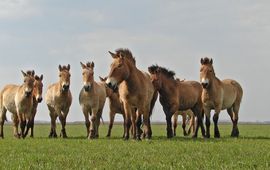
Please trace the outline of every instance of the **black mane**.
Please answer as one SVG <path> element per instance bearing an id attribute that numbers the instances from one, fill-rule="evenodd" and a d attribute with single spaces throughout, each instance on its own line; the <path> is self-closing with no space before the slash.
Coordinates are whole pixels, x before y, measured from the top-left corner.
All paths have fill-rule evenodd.
<path id="1" fill-rule="evenodd" d="M 148 66 L 148 70 L 150 73 L 154 73 L 158 71 L 162 73 L 167 77 L 170 78 L 175 79 L 175 72 L 167 69 L 167 68 L 162 67 L 157 65 L 153 65 L 149 67 Z"/>

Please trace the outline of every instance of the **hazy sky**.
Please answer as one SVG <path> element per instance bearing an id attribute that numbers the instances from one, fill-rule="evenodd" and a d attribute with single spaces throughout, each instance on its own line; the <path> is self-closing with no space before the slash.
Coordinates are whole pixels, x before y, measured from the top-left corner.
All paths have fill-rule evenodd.
<path id="1" fill-rule="evenodd" d="M 67 121 L 83 121 L 84 119 L 78 100 L 78 95 L 82 85 L 81 68 L 79 62 L 95 61 L 95 81 L 99 75 L 104 76 L 108 74 L 110 64 L 112 60 L 107 51 L 123 47 L 131 50 L 136 58 L 138 68 L 147 71 L 147 67 L 153 64 L 158 64 L 174 70 L 178 77 L 190 80 L 199 80 L 200 57 L 211 56 L 214 60 L 214 65 L 217 76 L 221 79 L 232 78 L 240 82 L 244 90 L 244 95 L 240 111 L 240 121 L 270 121 L 268 104 L 270 92 L 269 77 L 270 69 L 269 65 L 270 59 L 270 1 L 266 0 L 257 1 L 251 0 L 222 0 L 218 1 L 210 0 L 200 1 L 162 0 L 128 1 L 124 0 L 114 1 L 60 0 L 0 0 L 0 87 L 10 83 L 21 84 L 22 80 L 21 70 L 34 69 L 37 74 L 44 74 L 44 95 L 48 85 L 58 81 L 58 64 L 71 64 L 71 88 L 73 96 L 73 103 Z M 44 100 L 39 106 L 36 120 L 50 120 Z M 151 120 L 165 121 L 165 117 L 158 100 Z M 106 105 L 103 114 L 104 119 L 108 121 L 108 105 Z M 221 115 L 221 120 L 229 120 L 227 113 L 223 111 Z M 117 116 L 117 120 L 122 120 L 121 116 Z M 7 115 L 10 121 L 10 114 Z"/>

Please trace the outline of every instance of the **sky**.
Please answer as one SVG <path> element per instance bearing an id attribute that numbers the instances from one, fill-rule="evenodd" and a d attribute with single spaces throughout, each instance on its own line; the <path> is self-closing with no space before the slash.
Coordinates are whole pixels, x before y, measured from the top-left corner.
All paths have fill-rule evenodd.
<path id="1" fill-rule="evenodd" d="M 200 58 L 207 56 L 213 58 L 216 75 L 221 79 L 229 78 L 237 80 L 243 86 L 244 94 L 239 115 L 239 121 L 258 122 L 270 121 L 268 104 L 270 92 L 269 80 L 270 66 L 270 1 L 266 0 L 257 1 L 251 0 L 222 0 L 218 1 L 210 0 L 201 1 L 197 0 L 192 1 L 174 0 L 148 0 L 130 1 L 122 0 L 112 1 L 64 0 L 0 0 L 0 86 L 1 90 L 6 84 L 22 84 L 23 78 L 20 70 L 35 70 L 36 74 L 44 74 L 44 88 L 43 97 L 44 99 L 48 85 L 58 81 L 58 65 L 71 64 L 71 90 L 73 97 L 73 102 L 67 119 L 69 122 L 76 121 L 84 121 L 84 117 L 79 104 L 78 95 L 82 87 L 82 78 L 80 62 L 95 61 L 95 80 L 99 81 L 98 76 L 104 76 L 108 75 L 112 59 L 108 52 L 120 48 L 129 48 L 132 52 L 136 59 L 137 67 L 142 70 L 147 71 L 147 67 L 153 64 L 157 64 L 175 71 L 178 78 L 199 81 Z M 38 112 L 35 120 L 50 121 L 46 104 L 44 100 L 38 107 Z M 158 100 L 151 120 L 165 122 L 165 117 Z M 105 105 L 103 116 L 104 120 L 108 121 L 109 105 Z M 230 120 L 228 115 L 224 110 L 220 115 L 220 120 Z M 123 117 L 119 115 L 115 118 L 121 121 Z M 8 118 L 10 121 L 10 113 L 7 113 Z"/>

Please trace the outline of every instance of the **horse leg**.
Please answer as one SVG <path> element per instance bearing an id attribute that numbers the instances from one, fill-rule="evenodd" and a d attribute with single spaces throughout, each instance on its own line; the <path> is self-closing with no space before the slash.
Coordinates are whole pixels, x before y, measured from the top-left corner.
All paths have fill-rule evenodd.
<path id="1" fill-rule="evenodd" d="M 95 133 L 96 131 L 95 135 L 95 138 L 99 138 L 99 131 L 100 121 L 102 114 L 103 109 L 102 111 L 102 109 L 98 111 L 97 116 L 96 122 L 96 126 Z"/>
<path id="2" fill-rule="evenodd" d="M 203 123 L 202 113 L 202 109 L 198 104 L 196 107 L 192 109 L 193 112 L 196 117 L 195 123 L 196 121 L 195 132 L 193 134 L 192 138 L 197 138 L 198 132 L 199 127 L 201 127 L 201 132 L 203 137 L 205 137 L 205 129 Z"/>
<path id="3" fill-rule="evenodd" d="M 146 110 L 146 112 L 144 112 L 143 119 L 144 127 L 144 131 L 146 139 L 151 139 L 152 134 L 150 120 L 149 110 Z"/>
<path id="4" fill-rule="evenodd" d="M 110 116 L 109 129 L 108 127 L 107 137 L 110 137 L 111 136 L 111 132 L 113 125 L 115 117 L 115 112 L 111 111 L 110 110 L 109 116 Z"/>
<path id="5" fill-rule="evenodd" d="M 218 121 L 219 117 L 220 109 L 215 109 L 215 113 L 213 117 L 214 127 L 214 137 L 216 138 L 220 138 L 220 133 L 218 127 Z"/>
<path id="6" fill-rule="evenodd" d="M 210 118 L 210 114 L 211 110 L 210 109 L 206 109 L 205 107 L 204 112 L 206 119 L 205 123 L 206 127 L 206 138 L 210 138 L 210 125 L 211 123 Z"/>
<path id="7" fill-rule="evenodd" d="M 88 110 L 85 108 L 81 109 L 83 110 L 83 112 L 85 119 L 85 124 L 87 133 L 86 137 L 90 136 L 89 135 L 90 123 Z"/>
<path id="8" fill-rule="evenodd" d="M 51 128 L 49 136 L 49 138 L 57 138 L 56 127 L 56 118 L 57 118 L 56 114 L 55 114 L 51 112 L 50 111 L 51 124 Z"/>
<path id="9" fill-rule="evenodd" d="M 31 127 L 30 136 L 32 139 L 34 136 L 34 119 L 30 120 L 32 121 L 31 124 L 31 125 L 30 129 Z"/>
<path id="10" fill-rule="evenodd" d="M 1 110 L 0 121 L 1 128 L 0 131 L 0 138 L 4 138 L 3 128 L 5 120 L 6 120 L 6 110 L 7 112 L 6 108 L 3 107 Z"/>
<path id="11" fill-rule="evenodd" d="M 88 138 L 89 139 L 94 139 L 96 135 L 96 125 L 97 127 L 96 123 L 97 115 L 98 110 L 96 108 L 92 108 L 91 114 L 92 112 L 91 117 L 90 132 Z"/>
<path id="12" fill-rule="evenodd" d="M 125 115 L 125 133 L 124 140 L 128 140 L 129 138 L 129 134 L 131 122 L 131 115 L 134 114 L 136 114 L 134 113 L 136 112 L 132 113 L 132 110 L 127 102 L 123 102 L 124 109 Z M 132 125 L 133 130 L 132 128 L 133 131 L 134 133 L 135 128 L 135 122 L 134 123 L 134 128 Z M 134 119 L 133 117 L 133 121 L 136 121 Z M 133 135 L 134 137 L 135 133 Z"/>
<path id="13" fill-rule="evenodd" d="M 125 114 L 123 112 L 123 123 L 124 121 L 123 125 L 123 129 L 124 129 L 122 138 L 126 137 L 125 136 L 125 132 L 126 134 L 125 129 L 126 131 L 125 127 L 126 117 L 125 119 Z"/>
<path id="14" fill-rule="evenodd" d="M 66 116 L 62 114 L 59 114 L 59 119 L 61 123 L 62 129 L 61 130 L 60 137 L 67 138 L 65 127 L 66 123 Z"/>
<path id="15" fill-rule="evenodd" d="M 192 131 L 192 134 L 195 130 L 195 120 L 193 119 L 195 119 L 194 115 L 192 115 L 189 120 L 189 125 L 188 136 Z"/>
<path id="16" fill-rule="evenodd" d="M 13 134 L 15 138 L 20 138 L 20 133 L 19 135 L 18 128 L 19 122 L 17 114 L 12 114 L 11 116 L 13 124 Z"/>
<path id="17" fill-rule="evenodd" d="M 166 127 L 167 133 L 167 138 L 172 138 L 173 137 L 172 124 L 171 118 L 172 118 L 173 113 L 176 113 L 174 112 L 167 111 L 165 112 L 166 116 L 167 128 Z"/>
<path id="18" fill-rule="evenodd" d="M 177 125 L 178 121 L 178 112 L 175 112 L 173 116 L 172 117 L 173 131 L 173 135 L 176 136 L 176 131 L 177 127 L 178 123 Z"/>
<path id="19" fill-rule="evenodd" d="M 31 118 L 29 119 L 28 119 L 26 127 L 26 131 L 24 132 L 23 137 L 24 139 L 28 134 L 29 130 L 32 126 L 32 118 Z"/>
<path id="20" fill-rule="evenodd" d="M 240 107 L 240 104 L 234 104 L 233 109 L 233 121 L 232 119 L 233 123 L 233 130 L 231 136 L 234 137 L 239 137 L 238 121 L 238 115 Z"/>
<path id="21" fill-rule="evenodd" d="M 182 112 L 182 123 L 183 135 L 186 136 L 187 136 L 186 127 L 186 122 L 187 116 L 186 112 Z"/>
<path id="22" fill-rule="evenodd" d="M 18 112 L 20 114 L 18 114 L 20 127 L 21 132 L 20 130 L 20 137 L 21 135 L 23 139 L 25 137 L 24 134 L 25 129 L 26 125 L 26 120 L 24 114 Z"/>

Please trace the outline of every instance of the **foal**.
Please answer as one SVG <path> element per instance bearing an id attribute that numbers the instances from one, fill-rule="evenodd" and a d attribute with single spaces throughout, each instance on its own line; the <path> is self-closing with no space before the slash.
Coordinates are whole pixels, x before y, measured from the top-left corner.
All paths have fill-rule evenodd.
<path id="1" fill-rule="evenodd" d="M 234 80 L 228 79 L 222 81 L 217 78 L 214 71 L 213 64 L 213 60 L 206 57 L 201 59 L 200 78 L 201 83 L 203 88 L 202 99 L 205 113 L 206 117 L 206 137 L 210 138 L 210 113 L 213 108 L 215 112 L 213 117 L 214 125 L 214 137 L 219 138 L 220 136 L 218 126 L 218 122 L 219 114 L 221 110 L 227 109 L 227 111 L 230 116 L 233 123 L 233 128 L 231 134 L 232 137 L 239 137 L 239 132 L 237 124 L 238 124 L 238 115 L 243 94 L 243 90 L 239 83 Z"/>
<path id="2" fill-rule="evenodd" d="M 178 121 L 177 123 L 178 119 L 178 116 L 181 115 L 182 117 L 182 127 L 184 136 L 188 136 L 191 132 L 194 133 L 195 129 L 195 117 L 192 111 L 189 109 L 190 110 L 182 111 L 178 111 L 174 113 L 172 120 L 173 128 L 173 132 L 174 136 L 176 136 L 176 132 Z M 186 123 L 189 123 L 188 131 L 186 131 Z"/>
<path id="3" fill-rule="evenodd" d="M 98 83 L 94 81 L 94 63 L 92 62 L 85 63 L 87 64 L 80 63 L 82 68 L 83 82 L 84 86 L 81 90 L 79 98 L 79 102 L 82 108 L 83 113 L 85 117 L 85 123 L 87 131 L 87 135 L 89 139 L 98 138 L 99 136 L 99 131 L 98 131 L 100 123 L 100 119 L 102 115 L 103 109 L 106 99 L 106 94 L 105 83 Z M 91 122 L 90 124 L 89 118 L 89 114 L 91 117 Z"/>
<path id="4" fill-rule="evenodd" d="M 59 82 L 53 84 L 49 86 L 47 91 L 46 94 L 46 102 L 49 112 L 51 120 L 51 130 L 49 135 L 50 139 L 52 137 L 56 138 L 57 137 L 56 128 L 56 121 L 57 117 L 59 117 L 62 127 L 61 133 L 60 136 L 64 137 L 62 138 L 67 138 L 65 127 L 66 125 L 66 118 L 68 114 L 72 101 L 72 96 L 70 90 L 70 66 L 68 63 L 68 66 L 63 66 L 59 65 Z"/>
<path id="5" fill-rule="evenodd" d="M 200 125 L 202 133 L 204 137 L 205 131 L 202 121 L 202 102 L 201 100 L 202 88 L 199 82 L 193 81 L 186 81 L 182 82 L 174 78 L 175 73 L 157 65 L 154 65 L 147 68 L 151 75 L 151 79 L 154 86 L 158 91 L 160 95 L 159 99 L 164 111 L 166 116 L 167 126 L 167 137 L 172 139 L 173 135 L 172 128 L 172 123 L 171 119 L 173 115 L 178 111 L 182 111 L 186 110 L 191 109 L 196 117 L 198 118 L 197 120 L 195 132 L 193 134 L 193 138 L 197 137 L 198 129 Z"/>
<path id="6" fill-rule="evenodd" d="M 13 127 L 14 131 L 13 133 L 16 138 L 24 137 L 26 136 L 25 131 L 26 123 L 28 127 L 29 125 L 30 127 L 31 110 L 32 112 L 33 103 L 33 99 L 34 77 L 34 71 L 27 71 L 27 73 L 26 73 L 22 71 L 22 73 L 24 77 L 24 83 L 21 85 L 15 85 L 11 84 L 4 87 L 0 94 L 0 110 L 1 108 L 0 117 L 0 122 L 1 126 L 0 133 L 0 137 L 4 138 L 3 129 L 4 122 L 6 119 L 6 114 L 7 110 L 12 113 Z M 18 131 L 18 125 L 20 125 L 20 134 Z"/>
<path id="7" fill-rule="evenodd" d="M 123 104 L 120 100 L 119 95 L 118 88 L 116 92 L 110 88 L 106 86 L 106 95 L 109 99 L 109 105 L 110 111 L 109 115 L 110 119 L 108 132 L 107 133 L 107 137 L 110 137 L 111 135 L 111 131 L 113 126 L 114 120 L 116 113 L 118 113 L 122 115 L 125 123 L 125 116 Z M 107 79 L 107 77 L 105 78 L 99 77 L 101 81 L 105 83 Z M 124 135 L 125 133 L 125 125 L 124 127 Z"/>

